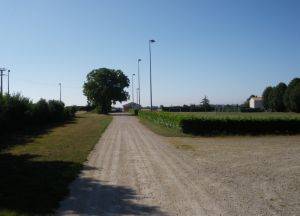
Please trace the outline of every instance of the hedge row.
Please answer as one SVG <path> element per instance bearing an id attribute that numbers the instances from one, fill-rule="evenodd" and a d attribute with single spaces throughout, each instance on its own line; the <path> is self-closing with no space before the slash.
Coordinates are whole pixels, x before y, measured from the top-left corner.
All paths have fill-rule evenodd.
<path id="1" fill-rule="evenodd" d="M 200 117 L 185 115 L 178 115 L 174 113 L 157 112 L 141 111 L 138 115 L 142 118 L 163 126 L 171 128 L 179 128 L 184 133 L 199 135 L 209 135 L 232 134 L 293 134 L 300 133 L 300 118 L 292 117 L 273 117 L 237 116 L 210 116 Z"/>
<path id="2" fill-rule="evenodd" d="M 8 132 L 12 132 L 19 129 L 27 128 L 31 126 L 36 125 L 40 126 L 56 122 L 61 122 L 72 119 L 75 114 L 75 108 L 71 107 L 66 108 L 63 102 L 52 100 L 47 101 L 41 98 L 37 103 L 34 103 L 29 99 L 18 94 L 15 95 L 9 96 L 8 95 L 0 96 L 0 135 Z"/>

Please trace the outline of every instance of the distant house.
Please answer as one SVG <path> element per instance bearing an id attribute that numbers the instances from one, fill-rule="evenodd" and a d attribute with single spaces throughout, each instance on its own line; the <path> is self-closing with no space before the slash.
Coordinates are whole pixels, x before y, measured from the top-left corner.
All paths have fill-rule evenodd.
<path id="1" fill-rule="evenodd" d="M 133 102 L 129 102 L 131 103 L 128 103 L 124 105 L 123 106 L 123 111 L 126 112 L 127 112 L 131 109 L 139 109 L 142 107 L 138 104 Z"/>
<path id="2" fill-rule="evenodd" d="M 265 108 L 263 106 L 263 98 L 261 97 L 252 97 L 249 102 L 249 104 L 250 108 L 254 108 L 258 109 L 257 108 L 261 109 Z"/>

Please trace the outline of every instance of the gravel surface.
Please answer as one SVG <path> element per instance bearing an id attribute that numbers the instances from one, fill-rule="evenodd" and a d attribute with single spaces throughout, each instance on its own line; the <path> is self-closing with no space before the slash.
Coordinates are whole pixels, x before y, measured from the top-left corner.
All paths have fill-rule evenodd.
<path id="1" fill-rule="evenodd" d="M 232 143 L 240 138 L 234 138 L 230 140 L 219 139 L 166 138 L 155 134 L 139 123 L 138 119 L 132 116 L 115 115 L 113 121 L 103 135 L 99 142 L 91 153 L 83 171 L 79 178 L 72 183 L 70 196 L 62 202 L 57 214 L 62 215 L 210 215 L 299 215 L 300 211 L 299 194 L 300 155 L 298 138 L 292 147 L 287 148 L 281 163 L 264 156 L 263 150 L 253 153 L 242 148 L 248 144 L 233 146 L 221 145 L 227 142 Z M 278 172 L 273 172 L 273 160 L 276 167 L 282 171 L 277 177 Z M 177 149 L 182 147 L 188 149 L 188 151 Z"/>

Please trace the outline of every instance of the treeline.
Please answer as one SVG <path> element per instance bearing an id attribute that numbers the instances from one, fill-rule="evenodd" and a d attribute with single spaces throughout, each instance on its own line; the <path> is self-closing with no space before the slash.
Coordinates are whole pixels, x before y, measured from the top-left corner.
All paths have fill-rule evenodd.
<path id="1" fill-rule="evenodd" d="M 265 89 L 262 96 L 263 98 L 263 104 L 265 109 L 271 111 L 283 112 L 285 111 L 300 112 L 300 78 L 294 78 L 287 86 L 286 84 L 282 82 L 275 86 L 274 87 L 270 86 Z"/>
<path id="2" fill-rule="evenodd" d="M 0 135 L 20 129 L 28 128 L 32 126 L 39 126 L 46 125 L 50 123 L 61 122 L 72 119 L 75 116 L 76 108 L 72 107 L 65 107 L 64 103 L 56 100 L 51 100 L 47 101 L 44 99 L 40 99 L 37 103 L 33 103 L 29 98 L 21 96 L 20 94 L 0 96 Z"/>

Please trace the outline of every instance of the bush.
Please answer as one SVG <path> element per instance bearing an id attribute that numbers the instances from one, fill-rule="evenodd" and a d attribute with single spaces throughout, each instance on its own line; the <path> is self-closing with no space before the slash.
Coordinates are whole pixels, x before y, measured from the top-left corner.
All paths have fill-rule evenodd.
<path id="1" fill-rule="evenodd" d="M 284 116 L 286 117 L 255 116 L 243 115 L 231 116 L 210 115 L 198 117 L 200 116 L 185 115 L 172 113 L 159 112 L 139 111 L 139 117 L 150 121 L 157 124 L 170 128 L 179 129 L 184 133 L 199 135 L 206 135 L 229 134 L 291 134 L 300 133 L 300 118 Z"/>
<path id="2" fill-rule="evenodd" d="M 42 124 L 48 122 L 50 119 L 50 112 L 48 104 L 46 100 L 44 99 L 40 99 L 34 106 L 33 113 L 36 122 Z"/>
<path id="3" fill-rule="evenodd" d="M 60 122 L 72 119 L 75 115 L 76 110 L 75 107 L 65 108 L 64 103 L 54 100 L 47 101 L 41 98 L 37 103 L 32 103 L 29 98 L 24 97 L 19 94 L 9 96 L 9 95 L 0 96 L 0 134 L 3 134 L 7 132 L 12 132 L 18 129 L 21 129 L 36 125 L 43 125 L 55 122 Z"/>

